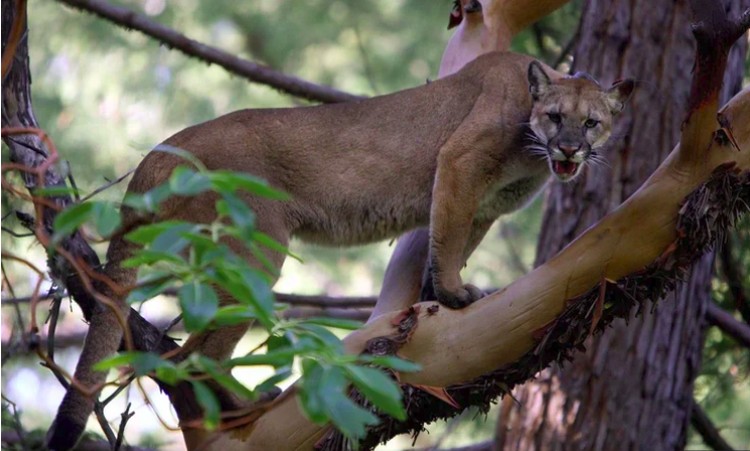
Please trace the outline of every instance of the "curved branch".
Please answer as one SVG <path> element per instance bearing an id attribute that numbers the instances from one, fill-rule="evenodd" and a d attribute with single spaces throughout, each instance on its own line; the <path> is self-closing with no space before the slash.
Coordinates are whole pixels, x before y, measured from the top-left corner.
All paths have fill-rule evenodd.
<path id="1" fill-rule="evenodd" d="M 709 302 L 706 312 L 706 317 L 711 324 L 717 327 L 722 331 L 734 339 L 743 346 L 750 348 L 750 326 L 737 320 L 729 313 L 713 302 Z"/>
<path id="2" fill-rule="evenodd" d="M 691 424 L 701 436 L 705 444 L 716 450 L 734 450 L 723 438 L 716 427 L 708 416 L 694 398 L 693 400 L 691 410 Z"/>
<path id="3" fill-rule="evenodd" d="M 180 51 L 188 56 L 197 58 L 209 63 L 218 65 L 230 72 L 252 81 L 270 86 L 282 92 L 305 99 L 325 103 L 333 103 L 357 100 L 363 97 L 339 91 L 333 88 L 309 82 L 299 78 L 285 74 L 265 66 L 240 58 L 220 49 L 201 43 L 132 11 L 125 8 L 94 0 L 56 0 L 59 2 L 96 15 L 127 29 L 133 29 L 141 32 L 167 46 Z"/>

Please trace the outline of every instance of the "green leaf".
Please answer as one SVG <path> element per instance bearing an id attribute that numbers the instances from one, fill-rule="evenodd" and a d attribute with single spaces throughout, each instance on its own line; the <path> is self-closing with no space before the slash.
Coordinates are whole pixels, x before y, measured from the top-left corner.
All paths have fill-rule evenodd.
<path id="1" fill-rule="evenodd" d="M 154 241 L 159 235 L 172 228 L 177 227 L 187 229 L 193 224 L 183 221 L 162 221 L 159 222 L 143 225 L 130 232 L 125 235 L 125 238 L 130 241 L 137 244 L 147 245 Z"/>
<path id="2" fill-rule="evenodd" d="M 404 420 L 406 417 L 406 412 L 402 403 L 402 393 L 395 381 L 379 370 L 372 368 L 350 364 L 344 367 L 350 378 L 356 387 L 376 406 L 384 412 L 399 420 Z"/>
<path id="3" fill-rule="evenodd" d="M 216 191 L 223 193 L 230 193 L 240 189 L 256 195 L 272 199 L 281 200 L 285 200 L 289 198 L 288 194 L 274 188 L 270 187 L 266 181 L 249 174 L 220 170 L 208 174 Z"/>
<path id="4" fill-rule="evenodd" d="M 155 213 L 162 202 L 172 195 L 170 187 L 168 183 L 164 183 L 142 194 L 130 192 L 126 194 L 123 200 L 123 204 L 136 210 Z"/>
<path id="5" fill-rule="evenodd" d="M 128 352 L 124 352 L 108 358 L 102 360 L 94 364 L 92 368 L 96 371 L 106 371 L 113 368 L 129 365 L 136 359 L 137 353 L 132 351 Z"/>
<path id="6" fill-rule="evenodd" d="M 245 305 L 229 305 L 231 306 L 220 307 L 214 317 L 214 324 L 218 326 L 229 326 L 244 323 L 251 320 L 256 319 L 255 309 L 251 306 Z"/>
<path id="7" fill-rule="evenodd" d="M 324 407 L 321 391 L 322 380 L 324 371 L 321 365 L 309 359 L 303 359 L 302 363 L 303 371 L 303 376 L 300 381 L 299 386 L 299 396 L 300 404 L 306 416 L 313 422 L 318 424 L 322 424 L 328 421 L 328 417 Z"/>
<path id="8" fill-rule="evenodd" d="M 197 381 L 191 381 L 191 385 L 192 385 L 198 402 L 203 409 L 204 415 L 204 426 L 209 430 L 214 430 L 219 425 L 220 419 L 220 405 L 215 395 L 203 382 Z"/>
<path id="9" fill-rule="evenodd" d="M 329 416 L 333 424 L 346 436 L 353 440 L 357 440 L 365 435 L 367 426 L 377 425 L 379 422 L 378 418 L 372 413 L 359 406 L 342 393 L 338 392 L 333 392 L 324 398 L 324 407 L 325 411 Z"/>
<path id="10" fill-rule="evenodd" d="M 191 196 L 199 194 L 208 190 L 211 188 L 211 180 L 203 173 L 192 170 L 182 166 L 180 166 L 174 170 L 169 180 L 169 185 L 172 193 L 185 196 Z"/>
<path id="11" fill-rule="evenodd" d="M 255 222 L 255 215 L 254 213 L 245 202 L 235 195 L 230 193 L 223 193 L 221 200 L 217 201 L 216 207 L 218 212 L 223 215 L 229 216 L 233 223 L 242 230 L 248 233 L 248 239 L 251 235 L 250 234 L 254 228 Z"/>
<path id="12" fill-rule="evenodd" d="M 168 273 L 160 271 L 151 274 L 137 281 L 139 285 L 128 294 L 126 300 L 129 304 L 146 301 L 162 293 L 174 285 L 175 279 Z"/>
<path id="13" fill-rule="evenodd" d="M 309 336 L 317 340 L 321 343 L 337 351 L 343 350 L 343 346 L 339 338 L 327 329 L 319 325 L 303 323 L 299 325 L 300 329 L 307 331 Z"/>
<path id="14" fill-rule="evenodd" d="M 267 392 L 273 389 L 280 383 L 288 379 L 292 376 L 292 371 L 291 367 L 282 367 L 277 369 L 273 376 L 270 377 L 263 381 L 255 387 L 256 392 L 259 393 Z"/>
<path id="15" fill-rule="evenodd" d="M 137 268 L 145 265 L 149 265 L 161 262 L 166 262 L 181 265 L 187 264 L 186 263 L 183 258 L 178 254 L 167 252 L 159 252 L 148 249 L 140 249 L 131 257 L 123 261 L 120 265 L 124 268 Z"/>
<path id="16" fill-rule="evenodd" d="M 266 329 L 270 330 L 274 324 L 273 315 L 274 299 L 268 282 L 262 277 L 258 271 L 251 268 L 245 263 L 237 259 L 227 259 L 219 266 L 215 268 L 216 272 L 212 279 L 232 296 L 238 303 L 255 307 L 255 316 Z"/>
<path id="17" fill-rule="evenodd" d="M 178 368 L 169 362 L 169 364 L 156 368 L 155 372 L 157 379 L 169 385 L 174 386 L 181 381 L 186 380 L 190 377 L 190 373 L 181 368 Z"/>
<path id="18" fill-rule="evenodd" d="M 74 188 L 65 186 L 46 186 L 40 188 L 34 189 L 34 195 L 40 197 L 46 197 L 69 196 L 74 196 L 78 194 L 78 190 Z"/>
<path id="19" fill-rule="evenodd" d="M 336 366 L 331 367 L 321 367 L 320 374 L 316 376 L 315 384 L 306 388 L 312 391 L 310 399 L 320 402 L 320 409 L 345 436 L 354 439 L 361 437 L 365 434 L 366 426 L 377 424 L 379 420 L 373 414 L 357 405 L 347 397 L 345 393 L 348 383 L 343 369 Z M 305 379 L 308 373 L 305 372 Z"/>
<path id="20" fill-rule="evenodd" d="M 105 359 L 95 364 L 93 368 L 97 371 L 104 371 L 116 367 L 127 365 L 132 366 L 135 374 L 139 376 L 145 375 L 159 367 L 172 365 L 157 354 L 150 352 L 127 351 L 113 357 Z"/>
<path id="21" fill-rule="evenodd" d="M 56 243 L 61 239 L 75 232 L 80 226 L 91 218 L 94 206 L 90 201 L 83 203 L 72 205 L 60 212 L 55 218 L 53 227 L 54 231 L 53 242 Z"/>
<path id="22" fill-rule="evenodd" d="M 232 367 L 239 366 L 270 365 L 277 368 L 290 365 L 298 351 L 293 348 L 284 348 L 277 350 L 268 352 L 264 354 L 251 354 L 230 359 L 227 364 Z"/>
<path id="23" fill-rule="evenodd" d="M 121 223 L 120 213 L 111 202 L 94 202 L 92 212 L 92 221 L 99 235 L 103 237 L 109 237 L 120 227 Z"/>
<path id="24" fill-rule="evenodd" d="M 182 237 L 182 234 L 186 232 L 194 232 L 201 228 L 198 224 L 185 223 L 177 224 L 165 230 L 154 239 L 150 244 L 150 250 L 155 251 L 159 251 L 177 254 L 183 251 L 189 244 L 188 240 Z"/>
<path id="25" fill-rule="evenodd" d="M 183 317 L 185 328 L 188 332 L 192 332 L 202 330 L 211 322 L 218 309 L 218 298 L 213 288 L 205 284 L 195 281 L 182 286 L 178 293 L 180 305 L 183 312 Z"/>
<path id="26" fill-rule="evenodd" d="M 332 318 L 320 317 L 311 317 L 313 318 L 308 318 L 303 321 L 304 324 L 315 324 L 324 326 L 349 330 L 355 330 L 360 328 L 364 324 L 360 321 L 353 320 Z"/>
<path id="27" fill-rule="evenodd" d="M 215 381 L 232 393 L 239 395 L 247 399 L 255 399 L 255 393 L 236 380 L 233 376 L 211 359 L 204 356 L 196 355 L 194 356 L 197 368 L 203 371 L 210 375 Z"/>
<path id="28" fill-rule="evenodd" d="M 358 360 L 365 362 L 392 369 L 399 372 L 416 372 L 421 370 L 421 365 L 416 363 L 393 356 L 376 356 L 365 354 L 358 356 Z"/>
<path id="29" fill-rule="evenodd" d="M 267 234 L 257 231 L 252 233 L 251 239 L 255 242 L 263 246 L 272 250 L 289 256 L 302 263 L 302 258 L 291 252 L 289 250 L 287 247 L 275 240 Z"/>
<path id="30" fill-rule="evenodd" d="M 205 166 L 195 155 L 188 151 L 171 145 L 162 143 L 156 146 L 153 151 L 166 153 L 174 155 L 184 159 L 196 167 L 199 171 L 204 172 L 208 170 Z"/>

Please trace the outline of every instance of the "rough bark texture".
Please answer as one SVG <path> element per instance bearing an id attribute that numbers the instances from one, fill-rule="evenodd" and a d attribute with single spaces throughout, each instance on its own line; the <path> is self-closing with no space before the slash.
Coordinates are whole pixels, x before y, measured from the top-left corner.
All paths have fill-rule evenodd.
<path id="1" fill-rule="evenodd" d="M 579 355 L 561 371 L 557 368 L 542 373 L 537 381 L 527 384 L 515 392 L 519 403 L 503 408 L 503 433 L 499 435 L 498 449 L 675 449 L 684 447 L 690 416 L 693 381 L 699 370 L 703 339 L 704 315 L 709 295 L 712 255 L 706 255 L 693 269 L 689 281 L 662 302 L 653 314 L 647 313 L 632 320 L 627 328 L 623 322 L 590 342 L 587 353 Z M 611 209 L 632 194 L 655 169 L 678 140 L 690 86 L 694 41 L 690 28 L 691 16 L 687 1 L 659 2 L 636 0 L 631 2 L 590 0 L 584 6 L 575 56 L 575 70 L 585 70 L 606 83 L 627 77 L 635 77 L 640 83 L 614 135 L 623 137 L 607 152 L 611 168 L 593 168 L 574 184 L 556 184 L 550 189 L 536 264 L 544 262 Z M 741 38 L 730 53 L 723 91 L 723 101 L 740 88 L 747 41 Z M 734 17 L 750 4 L 750 0 L 731 0 L 731 10 Z"/>

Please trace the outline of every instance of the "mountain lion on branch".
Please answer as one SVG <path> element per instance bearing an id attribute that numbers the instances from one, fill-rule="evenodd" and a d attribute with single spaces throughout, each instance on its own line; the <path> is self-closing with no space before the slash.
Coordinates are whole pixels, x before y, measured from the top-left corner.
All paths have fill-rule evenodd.
<path id="1" fill-rule="evenodd" d="M 463 283 L 459 272 L 496 217 L 520 208 L 539 192 L 551 174 L 564 181 L 574 178 L 610 136 L 613 117 L 620 112 L 634 85 L 629 79 L 604 90 L 588 76 L 565 77 L 528 57 L 510 53 L 493 53 L 480 57 L 456 74 L 413 89 L 361 101 L 310 107 L 240 111 L 182 130 L 164 143 L 190 152 L 209 169 L 226 169 L 254 174 L 291 195 L 291 201 L 279 202 L 245 194 L 243 199 L 257 214 L 257 229 L 286 246 L 292 236 L 315 243 L 331 245 L 355 245 L 392 238 L 413 228 L 429 226 L 431 271 L 437 300 L 451 308 L 462 308 L 482 296 L 480 290 Z M 104 307 L 94 314 L 75 377 L 89 387 L 103 382 L 105 373 L 91 371 L 91 364 L 115 353 L 123 336 L 114 312 Z M 74 445 L 93 407 L 93 400 L 72 388 L 66 394 L 48 438 L 51 449 L 64 449 Z M 209 224 L 215 217 L 216 194 L 205 193 L 192 198 L 174 197 L 164 202 L 157 218 L 136 218 L 131 210 L 123 209 L 123 224 L 136 224 L 158 220 L 184 220 Z M 228 358 L 248 325 L 238 325 L 191 335 L 182 352 L 198 352 L 217 359 Z M 141 162 L 127 190 L 140 194 L 165 182 L 183 159 L 165 152 L 152 152 Z M 120 263 L 131 255 L 136 246 L 124 239 L 125 229 L 111 241 L 106 274 L 121 286 L 132 286 L 136 280 L 136 268 L 120 268 Z M 260 266 L 244 246 L 228 243 L 237 254 Z M 267 257 L 280 269 L 285 255 L 268 250 Z M 126 303 L 119 298 L 120 314 L 127 315 Z M 236 302 L 224 294 L 223 305 Z"/>

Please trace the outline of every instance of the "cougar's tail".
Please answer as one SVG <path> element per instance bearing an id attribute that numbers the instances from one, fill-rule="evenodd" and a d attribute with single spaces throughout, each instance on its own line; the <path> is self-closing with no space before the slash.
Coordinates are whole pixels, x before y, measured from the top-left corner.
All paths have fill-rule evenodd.
<path id="1" fill-rule="evenodd" d="M 46 436 L 47 447 L 51 450 L 68 450 L 73 448 L 81 437 L 94 406 L 101 384 L 105 382 L 107 372 L 93 371 L 93 365 L 117 352 L 123 337 L 123 322 L 127 328 L 127 321 L 130 309 L 122 294 L 118 294 L 110 287 L 103 283 L 94 283 L 100 295 L 96 295 L 97 301 L 90 316 L 89 329 L 85 339 L 81 355 L 74 374 L 74 382 L 68 389 L 59 408 L 56 416 Z M 137 268 L 121 268 L 120 263 L 130 256 L 136 245 L 125 240 L 123 232 L 112 238 L 108 251 L 104 274 L 112 280 L 116 286 L 127 287 L 136 284 Z"/>

